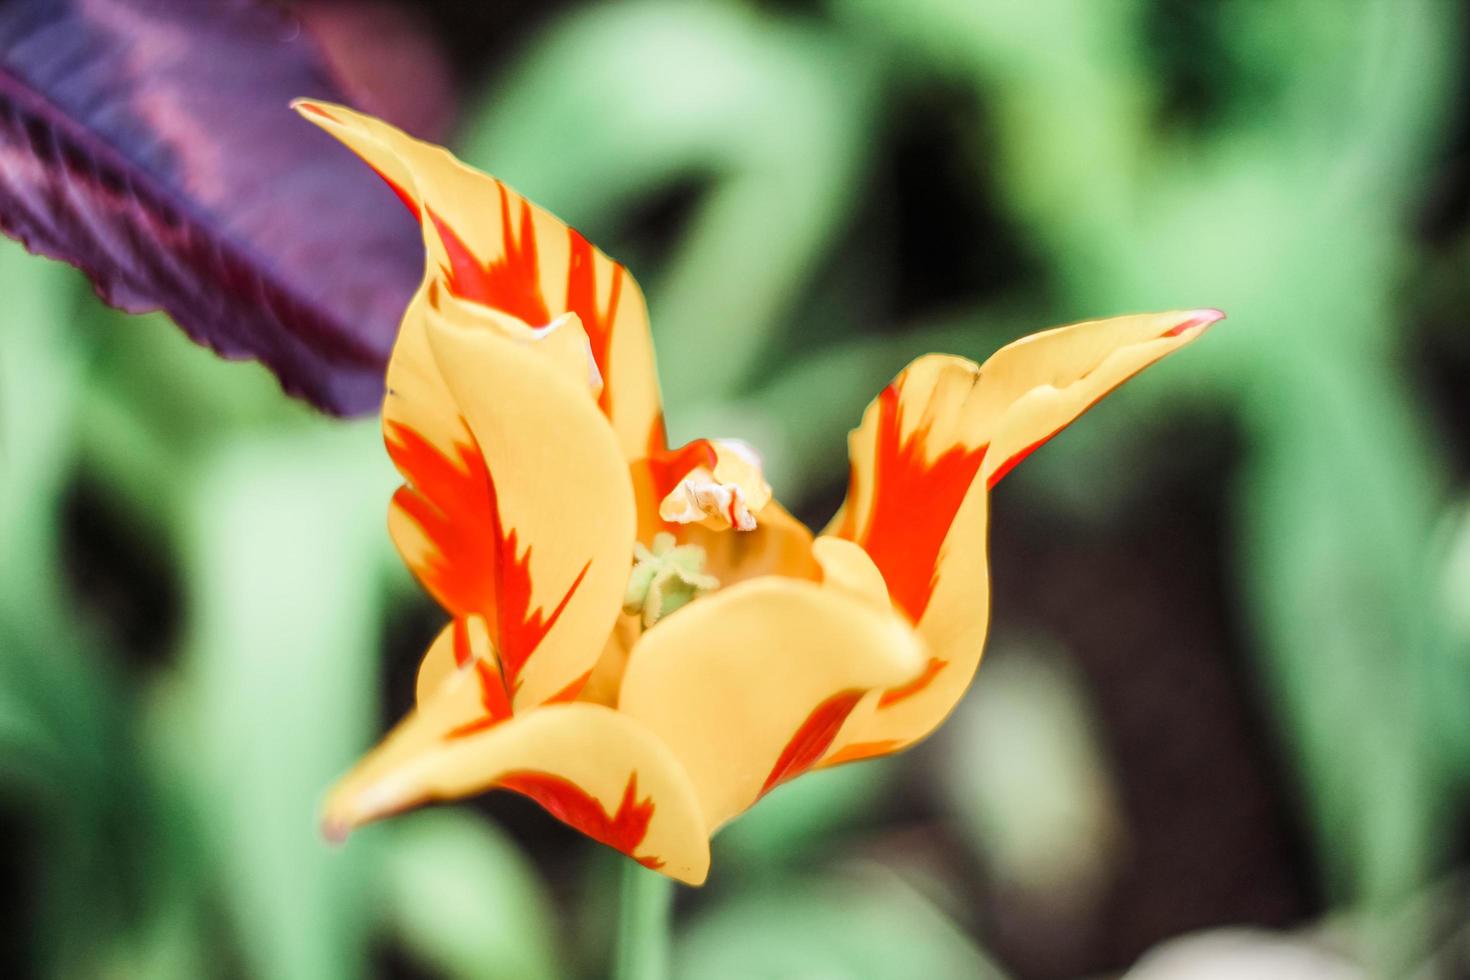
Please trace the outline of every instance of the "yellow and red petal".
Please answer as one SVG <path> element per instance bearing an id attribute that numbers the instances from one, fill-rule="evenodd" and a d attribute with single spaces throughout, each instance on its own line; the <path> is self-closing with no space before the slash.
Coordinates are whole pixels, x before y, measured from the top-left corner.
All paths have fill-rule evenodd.
<path id="1" fill-rule="evenodd" d="M 493 664 L 495 657 L 488 626 L 483 617 L 473 615 L 456 618 L 440 632 L 421 661 L 416 680 L 416 703 L 421 705 L 438 692 L 451 674 L 477 660 L 484 660 Z"/>
<path id="2" fill-rule="evenodd" d="M 988 617 L 989 595 L 986 544 L 989 490 L 1019 462 L 1133 374 L 1194 339 L 1223 315 L 1215 311 L 1185 311 L 1088 322 L 1038 333 L 1005 347 L 981 366 L 962 358 L 931 354 L 913 361 L 875 400 L 850 438 L 852 473 L 848 497 L 826 532 L 862 546 L 882 575 L 894 605 L 916 623 L 932 654 L 923 673 L 884 694 L 869 717 L 857 714 L 829 750 L 824 765 L 891 752 L 926 736 L 947 716 L 967 688 L 982 653 Z"/>
<path id="3" fill-rule="evenodd" d="M 866 695 L 908 682 L 920 672 L 927 657 L 921 639 L 902 619 L 838 591 L 803 581 L 764 576 L 723 590 L 678 610 L 644 633 L 632 652 L 621 688 L 619 711 L 639 721 L 671 747 L 695 787 L 707 823 L 712 830 L 742 811 L 766 792 L 815 764 L 827 751 L 848 716 Z"/>
<path id="4" fill-rule="evenodd" d="M 641 362 L 648 392 L 631 391 L 624 408 L 647 396 L 649 416 L 637 425 L 640 455 L 656 425 L 657 401 L 642 305 L 635 284 L 573 232 L 491 179 L 464 167 L 443 150 L 411 139 L 386 124 L 337 106 L 303 103 L 302 112 L 361 154 L 392 185 L 422 224 L 429 257 L 424 281 L 406 314 L 388 371 L 383 425 L 390 454 L 407 481 L 390 505 L 389 530 L 405 560 L 432 594 L 457 618 L 480 617 L 490 625 L 509 695 L 520 704 L 550 700 L 586 678 L 604 638 L 586 636 L 610 626 L 614 608 L 603 625 L 589 628 L 584 607 L 596 606 L 614 569 L 592 570 L 589 553 L 568 578 L 557 562 L 558 545 L 538 543 L 550 521 L 530 529 L 503 514 L 532 493 L 518 474 L 524 459 L 487 455 L 427 341 L 432 322 L 506 342 L 496 349 L 539 358 L 519 357 L 534 379 L 559 374 L 565 383 L 546 390 L 559 398 L 577 390 L 584 401 L 611 407 L 601 362 L 614 358 L 613 321 L 628 326 L 617 359 L 633 358 L 625 377 L 636 380 Z M 558 429 L 559 408 L 535 413 L 510 405 L 507 416 L 548 425 L 541 435 L 560 444 L 564 458 L 575 459 L 589 443 L 608 443 L 587 425 Z M 588 506 L 621 508 L 626 478 L 591 483 L 611 495 Z M 525 677 L 521 672 L 543 640 L 562 652 L 541 658 Z M 563 465 L 562 477 L 596 475 L 601 457 L 594 445 L 585 474 Z M 502 366 L 491 364 L 478 381 L 485 385 Z M 621 532 L 621 517 L 603 529 L 614 538 Z M 580 641 L 586 654 L 572 657 L 565 651 Z M 595 551 L 607 544 L 593 535 L 588 551 Z M 530 439 L 519 447 L 535 454 Z M 560 276 L 561 299 L 552 287 Z"/>
<path id="5" fill-rule="evenodd" d="M 470 443 L 458 447 L 458 462 L 433 458 L 434 448 L 410 430 L 399 434 L 405 444 L 423 455 L 404 470 L 457 481 L 451 492 L 407 497 L 422 502 L 415 527 L 438 529 L 439 550 L 458 549 L 445 577 L 460 600 L 486 597 L 473 612 L 484 617 L 510 700 L 517 709 L 564 697 L 587 679 L 620 611 L 631 559 L 635 517 L 628 471 L 612 431 L 578 383 L 525 343 L 428 315 L 427 333 L 435 364 L 465 421 Z M 424 488 L 417 484 L 408 494 L 419 495 Z M 463 570 L 466 581 L 452 578 Z"/>
<path id="6" fill-rule="evenodd" d="M 964 358 L 932 355 L 916 360 L 879 394 L 850 438 L 852 473 L 848 497 L 825 533 L 860 544 L 881 572 L 894 603 L 916 623 L 922 620 L 932 594 L 940 550 L 962 502 L 974 483 L 987 454 L 986 420 L 975 404 L 974 393 L 979 390 L 980 368 Z"/>
<path id="7" fill-rule="evenodd" d="M 498 788 L 516 791 L 540 803 L 552 815 L 594 839 L 678 880 L 697 885 L 706 878 L 709 863 L 708 834 L 692 785 L 666 745 L 637 723 L 602 705 L 580 703 L 545 706 L 459 737 L 425 738 L 421 716 L 437 710 L 438 701 L 456 696 L 448 689 L 410 718 L 332 791 L 324 808 L 324 825 L 332 836 L 341 836 L 353 827 L 431 801 L 456 799 Z M 463 670 L 446 682 L 451 687 L 468 688 Z"/>
<path id="8" fill-rule="evenodd" d="M 457 403 L 437 367 L 426 336 L 430 321 L 449 320 L 509 340 L 540 356 L 546 369 L 562 374 L 572 387 L 590 397 L 590 361 L 585 355 L 586 340 L 575 317 L 569 314 L 539 331 L 485 311 L 469 313 L 444 308 L 455 301 L 434 290 L 421 290 L 407 310 L 389 366 L 383 413 L 384 438 L 390 456 L 407 482 L 390 504 L 389 531 L 405 561 L 432 595 L 453 614 L 494 616 L 488 471 Z"/>
<path id="9" fill-rule="evenodd" d="M 421 224 L 429 259 L 426 282 L 437 283 L 450 297 L 542 327 L 566 312 L 577 315 L 604 385 L 597 400 L 617 432 L 620 445 L 629 461 L 645 457 L 652 446 L 663 449 L 663 430 L 646 305 L 638 285 L 627 271 L 591 245 L 582 235 L 493 178 L 463 164 L 444 149 L 415 139 L 384 122 L 338 105 L 303 100 L 296 105 L 303 114 L 356 152 L 386 180 Z"/>

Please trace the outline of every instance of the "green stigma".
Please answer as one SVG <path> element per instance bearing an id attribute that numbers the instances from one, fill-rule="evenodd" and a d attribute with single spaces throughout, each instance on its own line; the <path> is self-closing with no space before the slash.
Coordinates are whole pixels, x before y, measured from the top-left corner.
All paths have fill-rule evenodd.
<path id="1" fill-rule="evenodd" d="M 663 617 L 682 607 L 700 595 L 718 588 L 719 580 L 703 572 L 706 556 L 704 550 L 696 545 L 676 545 L 674 535 L 665 532 L 654 536 L 651 549 L 634 542 L 634 562 L 622 608 L 628 614 L 641 614 L 643 626 L 648 629 Z"/>

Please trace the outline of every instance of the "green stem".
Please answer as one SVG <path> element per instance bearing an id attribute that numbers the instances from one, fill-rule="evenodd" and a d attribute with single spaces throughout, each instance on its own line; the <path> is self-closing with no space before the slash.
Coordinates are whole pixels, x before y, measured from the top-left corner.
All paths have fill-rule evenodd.
<path id="1" fill-rule="evenodd" d="M 620 913 L 612 974 L 613 980 L 667 980 L 670 974 L 670 920 L 673 897 L 673 881 L 630 860 L 624 860 L 620 889 Z"/>

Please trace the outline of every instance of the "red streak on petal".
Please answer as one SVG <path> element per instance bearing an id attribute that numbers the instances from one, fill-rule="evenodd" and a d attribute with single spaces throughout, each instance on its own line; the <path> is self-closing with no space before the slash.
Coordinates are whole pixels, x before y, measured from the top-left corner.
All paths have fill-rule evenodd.
<path id="1" fill-rule="evenodd" d="M 606 310 L 600 310 L 597 301 L 596 270 L 596 252 L 587 240 L 574 229 L 568 228 L 570 244 L 566 309 L 578 316 L 587 335 L 594 359 L 604 382 L 598 405 L 610 417 L 612 385 L 610 356 L 612 337 L 623 284 L 624 266 L 610 262 L 613 269 L 609 297 Z"/>
<path id="2" fill-rule="evenodd" d="M 421 214 L 419 204 L 416 198 L 395 181 L 373 166 L 374 172 L 382 179 L 413 216 L 415 220 L 421 220 Z"/>
<path id="3" fill-rule="evenodd" d="M 420 217 L 420 209 L 416 198 L 407 192 L 404 188 L 375 166 L 369 163 L 370 167 L 389 187 L 417 221 Z M 312 103 L 302 102 L 296 104 L 300 110 L 326 119 L 338 125 L 343 125 L 342 121 L 324 107 Z"/>
<path id="4" fill-rule="evenodd" d="M 590 568 L 590 560 L 585 564 L 549 616 L 541 606 L 532 606 L 532 583 L 529 565 L 532 548 L 528 546 L 518 555 L 518 536 L 514 528 L 506 534 L 501 522 L 493 480 L 489 484 L 489 501 L 496 556 L 494 567 L 495 594 L 499 611 L 495 623 L 498 640 L 496 646 L 507 692 L 514 692 L 518 685 L 519 673 L 562 614 Z"/>
<path id="5" fill-rule="evenodd" d="M 420 528 L 429 543 L 427 555 L 414 571 L 436 600 L 457 618 L 478 613 L 490 622 L 494 620 L 495 592 L 492 576 L 495 554 L 488 504 L 490 477 L 476 445 L 456 445 L 452 460 L 416 431 L 395 421 L 386 423 L 385 442 L 390 456 L 408 483 L 396 492 L 392 503 Z"/>
<path id="6" fill-rule="evenodd" d="M 501 723 L 504 719 L 486 715 L 458 726 L 445 733 L 443 737 L 446 740 L 454 740 L 468 737 L 492 729 Z"/>
<path id="7" fill-rule="evenodd" d="M 946 660 L 931 656 L 923 673 L 912 681 L 900 687 L 887 690 L 881 697 L 879 703 L 879 708 L 886 708 L 924 690 L 942 671 L 949 664 Z"/>
<path id="8" fill-rule="evenodd" d="M 1061 429 L 1057 429 L 1015 453 L 992 472 L 987 481 L 987 489 L 992 489 L 1021 462 L 1056 435 Z"/>
<path id="9" fill-rule="evenodd" d="M 445 735 L 446 739 L 460 738 L 489 729 L 511 717 L 512 710 L 504 683 L 494 665 L 481 658 L 474 665 L 481 692 L 481 703 L 485 710 L 485 716 L 456 727 Z"/>
<path id="10" fill-rule="evenodd" d="M 591 677 L 592 669 L 590 669 L 571 682 L 563 689 L 547 699 L 546 704 L 574 702 L 578 698 Z"/>
<path id="11" fill-rule="evenodd" d="M 454 615 L 481 614 L 490 625 L 500 663 L 502 682 L 507 695 L 514 693 L 521 670 L 562 614 L 591 567 L 588 560 L 550 613 L 532 603 L 531 547 L 520 548 L 517 530 L 504 528 L 494 481 L 476 445 L 456 446 L 457 466 L 413 429 L 396 422 L 388 422 L 388 452 L 409 483 L 395 494 L 394 503 L 419 526 L 432 547 L 422 566 L 415 570 L 432 594 Z"/>
<path id="12" fill-rule="evenodd" d="M 862 689 L 839 692 L 817 706 L 798 729 L 782 751 L 761 789 L 762 796 L 778 785 L 807 771 L 818 761 L 831 745 L 842 725 L 864 695 Z"/>
<path id="13" fill-rule="evenodd" d="M 480 683 L 482 704 L 490 717 L 497 720 L 504 720 L 510 717 L 512 712 L 506 689 L 498 670 L 486 660 L 482 659 L 475 662 L 476 675 Z"/>
<path id="14" fill-rule="evenodd" d="M 472 645 L 468 633 L 468 617 L 456 617 L 453 623 L 452 642 L 452 650 L 456 666 L 463 667 L 473 659 Z"/>
<path id="15" fill-rule="evenodd" d="M 823 768 L 831 767 L 841 764 L 868 759 L 892 753 L 902 745 L 900 741 L 891 739 L 849 744 L 821 763 Z"/>
<path id="16" fill-rule="evenodd" d="M 1225 314 L 1221 310 L 1211 309 L 1195 310 L 1193 316 L 1165 332 L 1164 337 L 1174 337 L 1179 336 L 1196 327 L 1207 327 L 1224 318 Z"/>
<path id="17" fill-rule="evenodd" d="M 610 815 L 599 801 L 573 782 L 558 776 L 540 772 L 518 772 L 503 777 L 496 781 L 501 786 L 531 798 L 555 817 L 597 841 L 630 856 L 646 836 L 655 807 L 651 797 L 637 801 L 637 773 L 631 773 L 616 813 Z M 648 867 L 656 869 L 664 865 L 661 859 L 644 856 L 635 858 Z"/>
<path id="18" fill-rule="evenodd" d="M 304 101 L 296 104 L 301 111 L 307 112 L 327 119 L 334 122 L 338 122 L 337 117 L 324 107 L 318 104 Z"/>
<path id="19" fill-rule="evenodd" d="M 854 469 L 848 497 L 849 505 L 837 534 L 863 546 L 882 574 L 894 601 L 917 623 L 926 609 L 936 583 L 939 554 L 951 524 L 983 461 L 987 447 L 952 446 L 931 461 L 924 458 L 931 423 L 925 423 L 903 438 L 903 413 L 897 381 L 880 393 L 873 472 L 872 500 L 866 527 L 861 536 L 856 534 L 857 516 L 850 507 L 857 499 L 859 473 Z"/>
<path id="20" fill-rule="evenodd" d="M 502 256 L 487 263 L 478 259 L 450 225 L 432 210 L 427 211 L 447 252 L 449 264 L 443 271 L 448 289 L 457 297 L 497 309 L 534 326 L 543 326 L 552 320 L 541 292 L 537 247 L 532 208 L 528 201 L 521 199 L 518 235 L 515 230 L 508 193 L 504 185 L 496 181 L 501 203 L 502 221 Z"/>

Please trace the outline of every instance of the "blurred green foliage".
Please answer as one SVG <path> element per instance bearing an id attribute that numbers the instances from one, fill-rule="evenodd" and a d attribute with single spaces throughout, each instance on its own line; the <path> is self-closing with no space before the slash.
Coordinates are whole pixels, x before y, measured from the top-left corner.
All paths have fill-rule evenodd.
<path id="1" fill-rule="evenodd" d="M 1141 378 L 1015 475 L 1005 488 L 1034 513 L 1104 523 L 1130 499 L 1147 498 L 1167 419 L 1239 433 L 1227 514 L 1232 613 L 1242 621 L 1252 685 L 1307 826 L 1319 887 L 1374 971 L 1400 972 L 1431 957 L 1435 914 L 1425 888 L 1451 872 L 1470 758 L 1469 532 L 1450 464 L 1456 433 L 1439 431 L 1413 366 L 1424 318 L 1463 316 L 1416 306 L 1416 288 L 1464 281 L 1470 238 L 1431 252 L 1416 224 L 1462 102 L 1464 10 L 1437 0 L 1259 0 L 1192 6 L 1160 0 L 828 0 L 801 14 L 749 4 L 665 2 L 576 8 L 538 33 L 469 105 L 460 150 L 627 258 L 649 291 L 673 436 L 743 435 L 762 447 L 779 493 L 793 502 L 822 498 L 844 479 L 844 433 L 876 390 L 911 356 L 939 349 L 980 357 L 1027 329 L 1108 313 L 1216 305 L 1232 317 L 1203 344 Z M 379 733 L 385 623 L 422 600 L 390 553 L 381 513 L 395 483 L 371 422 L 330 422 L 283 398 L 257 367 L 219 363 L 157 318 L 129 320 L 103 310 L 71 272 L 0 247 L 0 555 L 0 808 L 27 843 L 10 961 L 41 976 L 355 978 L 398 960 L 445 978 L 595 976 L 605 968 L 611 883 L 597 859 L 581 884 L 547 880 L 495 824 L 460 808 L 406 816 L 329 851 L 313 826 L 320 792 Z M 1000 976 L 940 873 L 904 849 L 868 847 L 897 800 L 918 791 L 966 860 L 1026 889 L 1089 895 L 1127 854 L 1105 743 L 1055 644 L 1018 638 L 1013 658 L 928 752 L 820 775 L 783 790 L 717 840 L 714 884 L 680 901 L 679 977 Z M 941 92 L 950 101 L 943 134 L 1036 272 L 895 321 L 895 254 L 880 177 L 907 111 Z M 143 641 L 120 638 L 116 614 L 79 582 L 67 530 L 80 500 L 120 528 L 128 566 L 154 570 L 180 621 L 146 622 Z M 672 195 L 685 205 L 663 243 L 631 233 L 641 207 Z"/>

